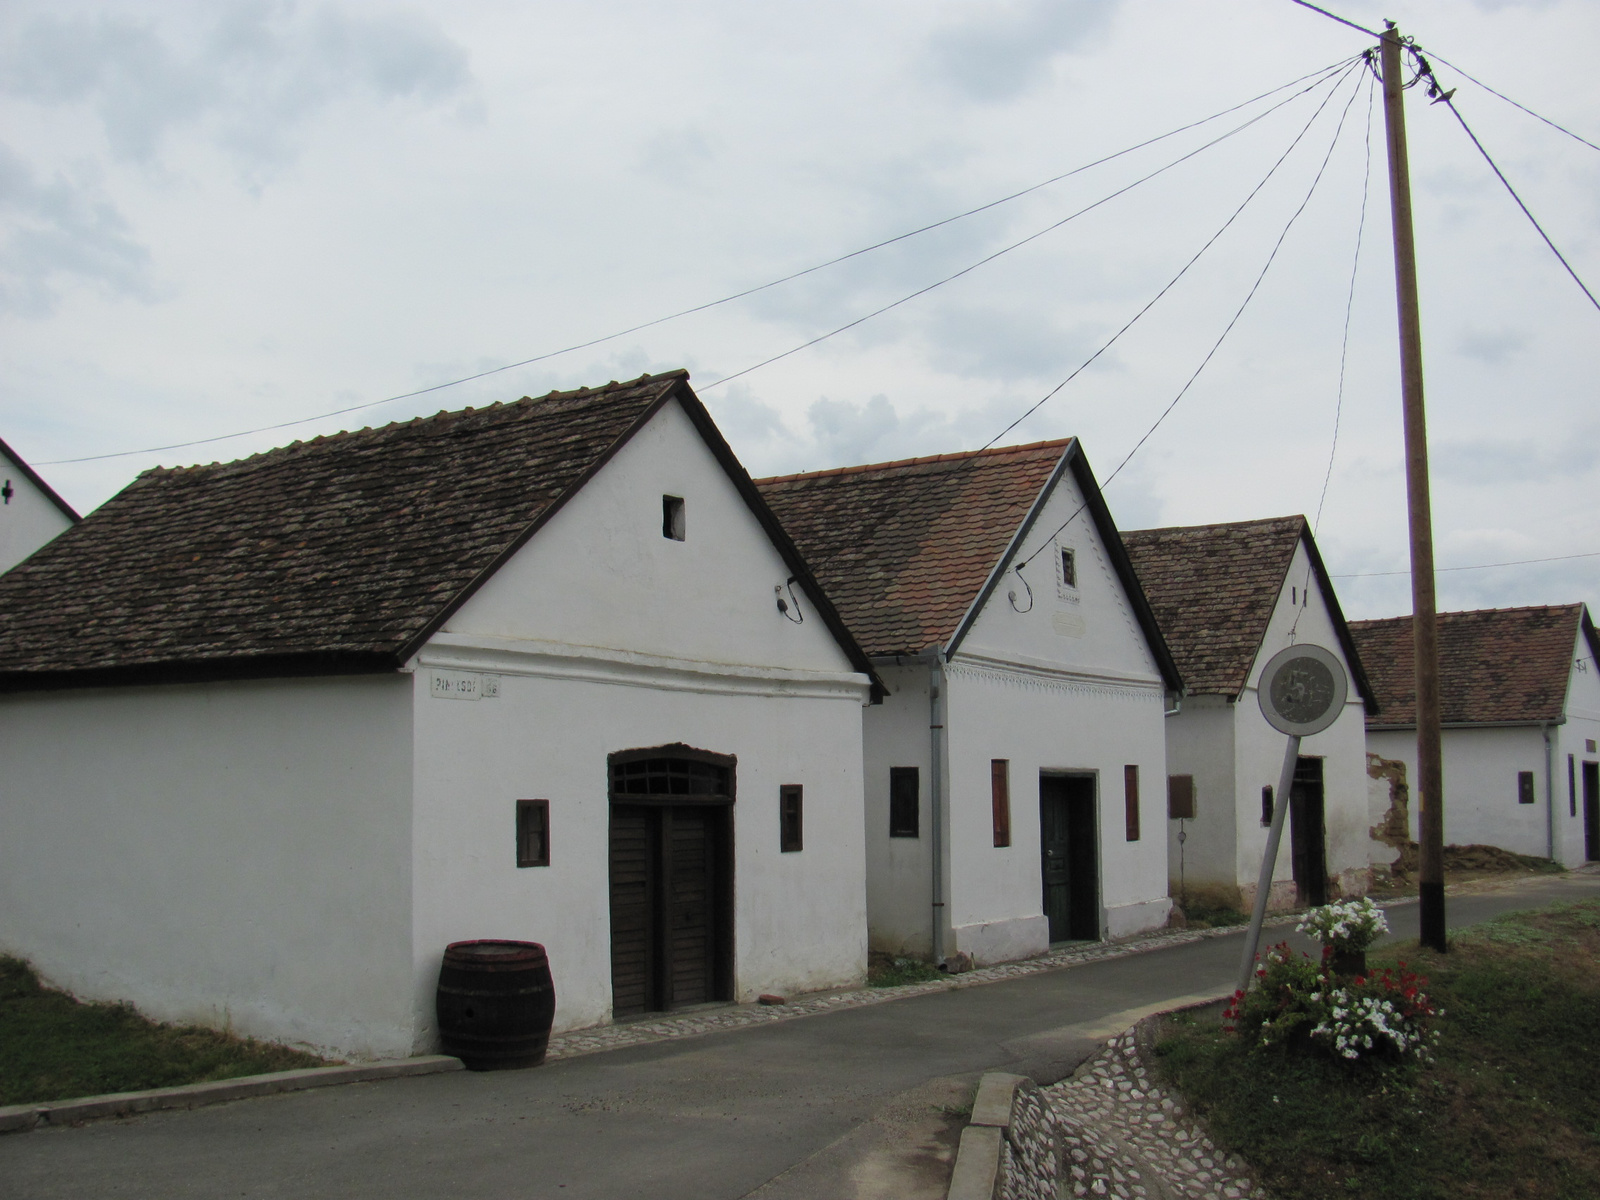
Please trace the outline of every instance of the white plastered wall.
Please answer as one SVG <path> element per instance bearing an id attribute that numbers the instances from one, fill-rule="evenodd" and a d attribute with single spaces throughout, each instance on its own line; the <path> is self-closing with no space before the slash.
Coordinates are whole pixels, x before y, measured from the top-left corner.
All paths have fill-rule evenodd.
<path id="1" fill-rule="evenodd" d="M 955 946 L 984 963 L 1039 953 L 1049 945 L 1040 870 L 1039 780 L 1041 771 L 1093 773 L 1099 784 L 1099 861 L 1103 932 L 1111 938 L 1164 924 L 1170 907 L 1166 886 L 1164 684 L 1139 624 L 1070 473 L 1063 474 L 1024 543 L 1032 604 L 1014 573 L 1008 573 L 984 606 L 947 668 L 949 761 L 949 915 Z M 990 772 L 992 759 L 1010 760 L 1012 845 L 993 847 Z M 1136 843 L 1125 840 L 1124 771 L 1126 764 L 1139 766 L 1141 837 Z M 1061 577 L 1060 548 L 1074 551 L 1075 587 Z M 1078 514 L 1062 533 L 1046 541 L 1074 513 Z"/>
<path id="2" fill-rule="evenodd" d="M 1313 644 L 1331 651 L 1345 668 L 1350 689 L 1342 713 L 1328 730 L 1301 740 L 1299 756 L 1323 758 L 1326 861 L 1330 895 L 1363 895 L 1369 884 L 1369 808 L 1364 705 L 1339 642 L 1329 608 L 1312 571 L 1304 542 L 1299 543 L 1244 693 L 1235 705 L 1235 733 L 1237 817 L 1236 871 L 1244 903 L 1252 903 L 1269 832 L 1260 822 L 1262 786 L 1269 784 L 1277 791 L 1288 737 L 1269 726 L 1260 711 L 1257 690 L 1262 670 L 1273 655 L 1292 644 Z M 1292 843 L 1287 819 L 1273 874 L 1275 899 L 1292 900 Z"/>
<path id="3" fill-rule="evenodd" d="M 12 495 L 0 505 L 0 573 L 8 570 L 71 526 L 71 519 L 20 470 L 8 455 L 0 451 L 0 484 L 9 483 Z"/>
<path id="4" fill-rule="evenodd" d="M 1564 724 L 1551 730 L 1553 745 L 1555 824 L 1558 859 L 1566 866 L 1576 866 L 1586 861 L 1587 851 L 1584 829 L 1584 796 L 1583 767 L 1585 763 L 1600 764 L 1600 667 L 1588 642 L 1580 633 L 1574 652 L 1567 696 Z"/>
<path id="5" fill-rule="evenodd" d="M 557 1030 L 594 1025 L 610 1017 L 607 755 L 617 751 L 676 743 L 736 756 L 734 946 L 736 995 L 740 1000 L 860 982 L 865 972 L 866 922 L 861 715 L 868 687 L 796 584 L 803 625 L 779 613 L 773 590 L 790 572 L 681 409 L 669 403 L 455 615 L 418 656 L 416 699 L 416 918 L 412 992 L 422 1049 L 430 1043 L 433 990 L 441 951 L 449 941 L 498 936 L 542 942 L 550 954 L 557 995 Z M 552 861 L 549 867 L 516 867 L 515 800 L 549 799 Z M 804 787 L 804 850 L 779 851 L 778 792 L 781 783 Z M 497 683 L 499 695 L 466 702 L 435 697 L 430 680 L 439 672 Z M 685 499 L 686 537 L 680 543 L 662 535 L 662 495 Z"/>
<path id="6" fill-rule="evenodd" d="M 1218 695 L 1185 696 L 1180 711 L 1165 719 L 1168 774 L 1192 776 L 1196 818 L 1167 821 L 1169 889 L 1174 899 L 1182 904 L 1185 897 L 1232 902 L 1238 885 L 1236 859 L 1237 820 L 1249 820 L 1235 801 L 1235 706 L 1228 698 Z"/>
<path id="7" fill-rule="evenodd" d="M 413 1043 L 410 973 L 410 680 L 393 675 L 305 680 L 255 681 L 16 694 L 0 698 L 0 945 L 33 961 L 47 980 L 84 998 L 127 1000 L 155 1019 L 194 1022 L 360 1058 L 409 1054 Z"/>
<path id="8" fill-rule="evenodd" d="M 879 674 L 889 692 L 882 703 L 864 709 L 865 799 L 868 922 L 872 948 L 892 953 L 925 957 L 932 955 L 931 758 L 929 672 L 928 666 L 879 667 Z M 890 836 L 890 776 L 894 767 L 914 767 L 918 770 L 919 792 L 918 837 Z"/>

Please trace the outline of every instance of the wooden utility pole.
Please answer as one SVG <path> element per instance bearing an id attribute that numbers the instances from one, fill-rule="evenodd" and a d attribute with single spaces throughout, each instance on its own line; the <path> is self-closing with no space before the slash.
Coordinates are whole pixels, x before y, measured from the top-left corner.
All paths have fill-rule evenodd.
<path id="1" fill-rule="evenodd" d="M 1443 867 L 1443 803 L 1438 652 L 1431 516 L 1419 311 L 1403 99 L 1402 41 L 1394 23 L 1388 23 L 1380 44 L 1389 167 L 1400 345 L 1410 540 L 1418 752 L 1419 866 L 1421 943 L 1441 953 L 1447 948 Z"/>

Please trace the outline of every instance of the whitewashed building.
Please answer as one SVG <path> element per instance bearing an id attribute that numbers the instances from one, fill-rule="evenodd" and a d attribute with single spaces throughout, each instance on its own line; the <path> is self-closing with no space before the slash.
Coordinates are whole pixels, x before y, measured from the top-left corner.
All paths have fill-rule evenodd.
<path id="1" fill-rule="evenodd" d="M 1187 685 L 1181 709 L 1167 721 L 1168 801 L 1167 840 L 1171 892 L 1181 902 L 1247 910 L 1254 904 L 1287 737 L 1267 724 L 1256 699 L 1260 673 L 1275 653 L 1293 644 L 1321 646 L 1341 660 L 1350 682 L 1344 711 L 1327 730 L 1302 740 L 1290 801 L 1289 827 L 1275 864 L 1269 907 L 1282 908 L 1365 894 L 1369 883 L 1368 810 L 1364 715 L 1375 706 L 1374 695 L 1305 518 L 1295 517 L 1124 532 L 1123 539 Z"/>
<path id="2" fill-rule="evenodd" d="M 79 521 L 79 515 L 4 441 L 0 439 L 0 574 L 8 570 Z"/>
<path id="3" fill-rule="evenodd" d="M 868 914 L 873 948 L 943 961 L 961 952 L 980 964 L 1023 958 L 1065 939 L 1114 937 L 1165 924 L 1169 911 L 1162 823 L 1165 752 L 1162 713 L 1181 682 L 1076 439 L 760 480 L 758 485 L 817 573 L 887 685 L 888 697 L 865 712 Z"/>
<path id="4" fill-rule="evenodd" d="M 234 463 L 149 472 L 0 583 L 0 944 L 79 996 L 129 1000 L 155 1018 L 195 1020 L 356 1056 L 406 1055 L 434 1047 L 434 990 L 442 949 L 454 939 L 509 938 L 543 942 L 555 977 L 557 1031 L 641 1012 L 860 982 L 866 967 L 861 714 L 874 686 L 872 670 L 680 372 L 298 443 Z"/>
<path id="5" fill-rule="evenodd" d="M 1444 790 L 1444 836 L 1447 844 L 1496 846 L 1521 854 L 1552 858 L 1568 867 L 1600 859 L 1600 641 L 1586 604 L 1438 613 Z M 1389 867 L 1418 834 L 1416 805 L 1411 802 L 1417 763 L 1413 635 L 1410 616 L 1351 623 L 1364 660 L 1369 663 L 1382 708 L 1367 721 L 1376 866 Z"/>

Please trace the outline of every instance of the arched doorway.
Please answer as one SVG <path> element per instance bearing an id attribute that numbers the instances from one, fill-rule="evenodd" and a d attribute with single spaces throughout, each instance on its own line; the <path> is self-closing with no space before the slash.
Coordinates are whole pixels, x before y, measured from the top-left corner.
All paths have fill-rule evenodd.
<path id="1" fill-rule="evenodd" d="M 609 854 L 613 1017 L 619 1017 L 733 998 L 733 812 L 736 759 L 679 744 L 622 752 L 609 756 L 610 831 Z"/>

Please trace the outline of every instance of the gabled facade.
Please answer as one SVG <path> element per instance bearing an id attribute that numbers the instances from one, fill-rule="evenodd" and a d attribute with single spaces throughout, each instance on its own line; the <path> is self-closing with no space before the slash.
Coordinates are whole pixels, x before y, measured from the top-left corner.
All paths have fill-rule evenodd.
<path id="1" fill-rule="evenodd" d="M 0 584 L 0 948 L 30 957 L 47 977 L 85 997 L 128 999 L 158 1018 L 199 1020 L 357 1056 L 405 1055 L 434 1046 L 433 992 L 445 944 L 471 938 L 525 938 L 548 947 L 561 1030 L 651 1010 L 856 983 L 866 968 L 860 714 L 875 684 L 871 668 L 680 373 L 315 440 L 233 463 L 148 473 Z"/>
<path id="2" fill-rule="evenodd" d="M 1588 608 L 1578 604 L 1438 613 L 1444 790 L 1444 834 L 1447 844 L 1486 844 L 1572 866 L 1600 858 L 1600 645 Z M 1417 774 L 1414 660 L 1411 617 L 1353 622 L 1351 628 L 1371 669 L 1382 707 L 1366 721 L 1376 835 L 1389 831 L 1373 848 L 1374 865 L 1388 868 L 1417 836 L 1417 813 L 1409 793 Z"/>
<path id="3" fill-rule="evenodd" d="M 1167 720 L 1169 788 L 1167 835 L 1171 894 L 1181 901 L 1248 910 L 1254 901 L 1270 823 L 1272 793 L 1280 781 L 1287 739 L 1264 721 L 1256 696 L 1261 670 L 1276 652 L 1296 643 L 1322 646 L 1341 660 L 1350 684 L 1344 711 L 1329 729 L 1302 741 L 1286 832 L 1274 870 L 1269 906 L 1279 908 L 1364 894 L 1369 883 L 1364 712 L 1375 704 L 1372 691 L 1306 521 L 1298 517 L 1125 532 L 1124 542 L 1188 687 L 1182 707 Z"/>
<path id="4" fill-rule="evenodd" d="M 80 517 L 13 449 L 0 439 L 0 574 L 8 570 L 79 521 Z"/>
<path id="5" fill-rule="evenodd" d="M 962 952 L 981 965 L 1037 954 L 1056 941 L 1118 936 L 1164 924 L 1168 914 L 1162 829 L 1165 700 L 1182 686 L 1078 442 L 1074 439 L 767 479 L 757 485 L 805 554 L 879 672 L 889 695 L 866 712 L 865 758 L 868 914 L 873 948 L 943 960 Z"/>

